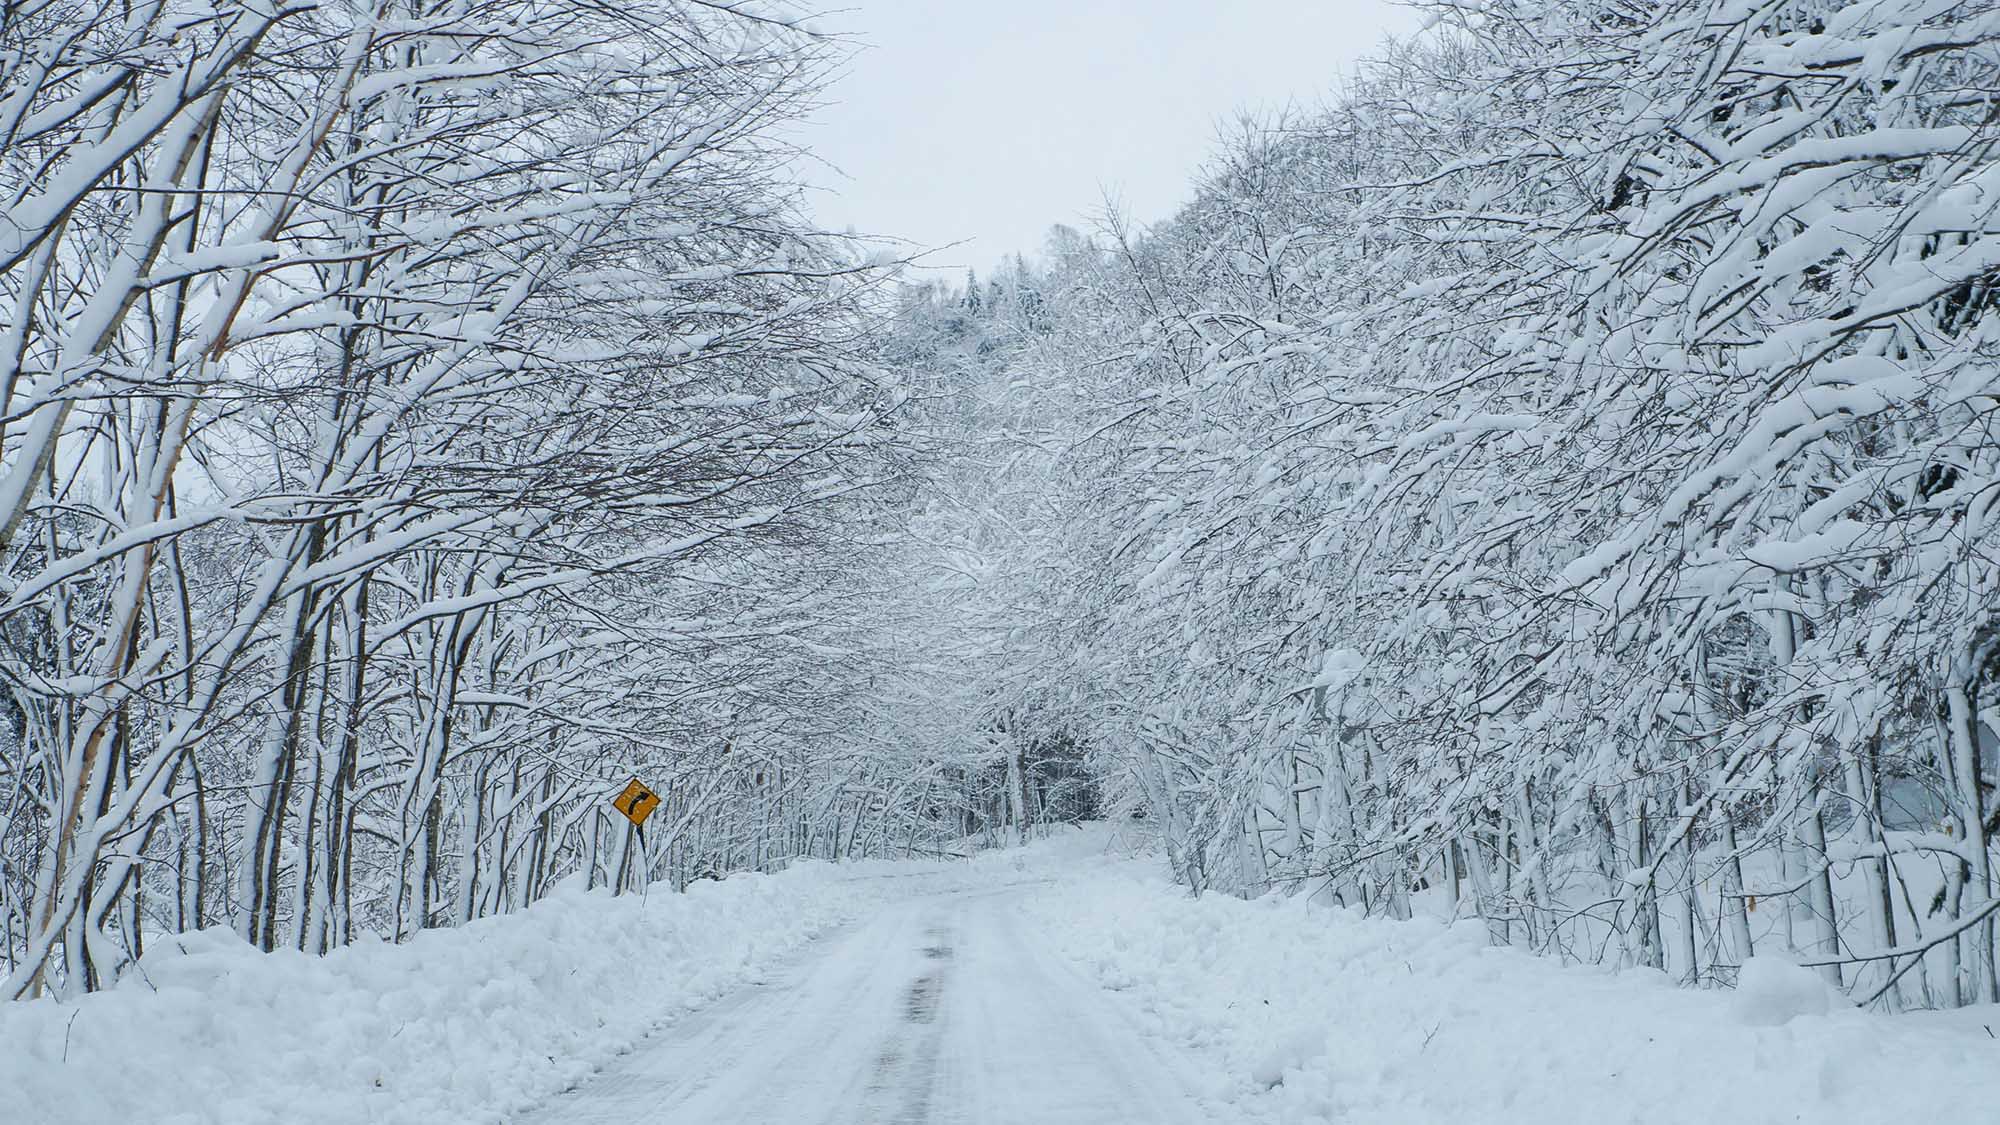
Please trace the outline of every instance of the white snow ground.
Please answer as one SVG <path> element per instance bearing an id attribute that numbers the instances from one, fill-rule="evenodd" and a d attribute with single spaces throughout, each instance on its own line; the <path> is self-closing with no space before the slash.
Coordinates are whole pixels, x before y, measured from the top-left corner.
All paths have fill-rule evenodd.
<path id="1" fill-rule="evenodd" d="M 1163 879 L 1157 860 L 1106 857 L 1109 834 L 1100 830 L 959 864 L 818 865 L 639 898 L 565 892 L 524 914 L 426 934 L 406 946 L 362 945 L 325 958 L 255 954 L 224 934 L 159 940 L 138 974 L 78 1004 L 0 1004 L 0 1120 L 23 1125 L 518 1122 L 522 1125 L 925 1122 L 1052 1123 L 1340 1122 L 1345 1125 L 1828 1123 L 1974 1120 L 2000 1100 L 2000 1009 L 1881 1018 L 1851 1010 L 1802 969 L 1763 963 L 1745 993 L 1681 991 L 1652 973 L 1579 969 L 1484 945 L 1477 925 L 1367 920 L 1293 900 L 1190 899 Z"/>
<path id="2" fill-rule="evenodd" d="M 738 990 L 830 929 L 904 898 L 1026 879 L 1018 855 L 988 854 L 970 863 L 803 864 L 783 873 L 698 883 L 686 894 L 610 895 L 567 887 L 519 914 L 424 933 L 405 945 L 363 941 L 324 957 L 254 951 L 227 930 L 156 937 L 138 966 L 114 987 L 75 1002 L 0 1003 L 0 1125 L 430 1125 L 503 1122 L 589 1077 L 651 1032 Z"/>
<path id="3" fill-rule="evenodd" d="M 1198 1068 L 1180 1051 L 1139 1031 L 1130 1011 L 1049 950 L 1046 939 L 1019 920 L 1026 888 L 936 896 L 892 906 L 766 981 L 660 1034 L 592 1081 L 525 1118 L 522 1125 L 623 1125 L 634 1122 L 680 1125 L 844 1125 L 949 1122 L 973 1125 L 1097 1125 L 1108 1122 L 1190 1125 L 1226 1119 L 1227 1107 L 1200 1105 L 1185 1076 Z"/>
<path id="4" fill-rule="evenodd" d="M 1256 1119 L 1300 1125 L 1694 1125 L 1889 1125 L 1966 1119 L 2000 1123 L 2000 1007 L 1888 1016 L 1860 1012 L 1808 971 L 1774 958 L 1754 959 L 1740 991 L 1684 990 L 1656 971 L 1574 966 L 1487 944 L 1481 924 L 1370 919 L 1280 896 L 1249 902 L 1211 895 L 1195 901 L 1167 882 L 1157 863 L 1105 862 L 1080 868 L 1029 902 L 1033 928 L 1135 1011 L 1142 1028 L 1221 1068 L 1226 1098 Z"/>

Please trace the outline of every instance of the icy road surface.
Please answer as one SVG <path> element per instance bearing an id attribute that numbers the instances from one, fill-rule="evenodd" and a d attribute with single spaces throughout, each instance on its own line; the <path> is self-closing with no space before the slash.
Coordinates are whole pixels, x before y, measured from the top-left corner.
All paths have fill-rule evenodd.
<path id="1" fill-rule="evenodd" d="M 521 1125 L 799 1125 L 937 1123 L 1195 1125 L 1219 1120 L 1220 1105 L 1199 1101 L 1181 1077 L 1188 1067 L 1172 1046 L 1143 1035 L 1111 995 L 1081 976 L 1018 920 L 1020 889 L 936 897 L 894 905 L 870 920 L 819 942 L 784 970 L 664 1029 L 584 1084 L 521 1118 Z"/>

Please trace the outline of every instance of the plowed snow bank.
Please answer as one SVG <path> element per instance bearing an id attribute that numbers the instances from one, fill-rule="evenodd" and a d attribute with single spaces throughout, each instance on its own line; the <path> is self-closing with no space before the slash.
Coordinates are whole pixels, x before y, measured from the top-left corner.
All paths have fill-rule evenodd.
<path id="1" fill-rule="evenodd" d="M 1369 920 L 1295 899 L 1189 898 L 1157 873 L 1158 863 L 1106 863 L 1030 897 L 1035 918 L 1061 949 L 1107 987 L 1127 994 L 1153 1032 L 1210 1050 L 1226 1075 L 1222 1092 L 1280 1122 L 1352 1125 L 1684 1125 L 1691 1123 L 1851 1125 L 1964 1119 L 1967 1106 L 2000 1106 L 2000 1008 L 1885 1016 L 1860 1013 L 1795 964 L 1756 962 L 1743 992 L 1682 990 L 1652 971 L 1578 968 L 1486 944 L 1479 925 Z"/>
<path id="2" fill-rule="evenodd" d="M 521 913 L 423 933 L 404 945 L 365 941 L 324 957 L 255 951 L 226 930 L 160 937 L 118 986 L 74 1002 L 0 1003 L 0 1119 L 35 1125 L 96 1125 L 116 1121 L 165 1125 L 330 1125 L 495 1122 L 575 1083 L 663 1022 L 745 983 L 822 932 L 888 899 L 1036 877 L 1034 863 L 1058 853 L 1049 844 L 1019 853 L 991 853 L 967 863 L 802 864 L 777 875 L 741 875 L 676 894 L 658 887 L 644 898 L 565 888 Z"/>

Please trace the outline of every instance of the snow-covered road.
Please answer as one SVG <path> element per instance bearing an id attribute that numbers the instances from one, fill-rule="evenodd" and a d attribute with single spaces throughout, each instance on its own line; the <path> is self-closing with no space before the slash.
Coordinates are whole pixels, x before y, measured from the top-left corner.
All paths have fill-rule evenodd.
<path id="1" fill-rule="evenodd" d="M 1167 1125 L 1225 1120 L 1222 1107 L 1198 1101 L 1184 1077 L 1190 1068 L 1172 1047 L 1142 1033 L 1112 995 L 1078 974 L 1021 920 L 1021 888 L 930 897 L 894 905 L 861 924 L 829 936 L 770 977 L 664 1029 L 593 1078 L 521 1119 L 523 1125 L 671 1123 L 678 1125 L 958 1123 L 1141 1123 Z"/>
<path id="2" fill-rule="evenodd" d="M 324 957 L 259 952 L 225 929 L 163 937 L 126 981 L 76 1001 L 0 1005 L 0 1121 L 25 1125 L 357 1125 L 710 1125 L 934 1122 L 1291 1125 L 1686 1125 L 1874 1125 L 1878 1122 L 1991 1120 L 1963 1106 L 2000 1104 L 2000 1007 L 1886 1016 L 1859 1011 L 1811 971 L 1771 957 L 1737 990 L 1677 988 L 1659 971 L 1586 969 L 1492 945 L 1477 921 L 1383 920 L 1286 896 L 1194 898 L 1167 880 L 1164 862 L 1102 826 L 964 860 L 818 864 L 618 898 L 571 884 L 530 909 L 394 944 L 364 941 Z"/>

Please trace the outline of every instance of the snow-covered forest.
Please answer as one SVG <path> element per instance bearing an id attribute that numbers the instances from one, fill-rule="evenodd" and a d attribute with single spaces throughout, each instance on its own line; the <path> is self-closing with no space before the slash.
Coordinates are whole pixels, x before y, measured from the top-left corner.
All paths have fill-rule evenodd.
<path id="1" fill-rule="evenodd" d="M 906 478 L 911 444 L 889 421 L 904 397 L 865 360 L 869 293 L 885 276 L 848 246 L 803 226 L 781 170 L 790 154 L 770 137 L 828 65 L 827 47 L 805 31 L 716 4 L 224 2 L 167 3 L 30 3 L 5 9 L 5 467 L 0 482 L 6 732 L 0 747 L 0 949 L 9 997 L 99 986 L 141 952 L 144 935 L 228 924 L 258 946 L 326 951 L 362 931 L 396 937 L 522 906 L 574 871 L 595 883 L 695 877 L 787 855 L 869 849 L 908 817 L 879 793 L 905 773 L 870 748 L 859 708 L 884 614 L 866 564 L 887 483 Z M 643 854 L 604 798 L 643 772 L 665 799 Z"/>
<path id="2" fill-rule="evenodd" d="M 2000 1002 L 2000 433 L 2000 3 L 1995 0 L 1422 0 L 1424 31 L 1384 46 L 1323 105 L 1245 119 L 1221 137 L 1178 216 L 1143 228 L 1113 212 L 964 282 L 923 281 L 916 248 L 819 230 L 800 196 L 795 132 L 850 46 L 782 6 L 707 0 L 138 0 L 21 0 L 0 19 L 0 998 L 76 997 L 114 985 L 160 936 L 225 926 L 258 949 L 320 952 L 521 911 L 566 884 L 634 890 L 821 858 L 925 856 L 1100 816 L 1150 826 L 1186 889 L 1481 919 L 1488 940 L 1569 961 L 1653 967 L 1691 986 L 1730 985 L 1753 954 L 1781 954 L 1885 1012 Z M 641 836 L 608 802 L 636 775 L 663 798 Z"/>
<path id="3" fill-rule="evenodd" d="M 1102 776 L 1159 820 L 1180 882 L 1248 894 L 1278 887 L 1406 918 L 1416 901 L 1484 921 L 1491 939 L 1578 961 L 1659 967 L 1687 984 L 1727 983 L 1754 952 L 1790 955 L 1860 1002 L 1890 1009 L 1996 1001 L 1993 845 L 2000 822 L 2000 433 L 2000 4 L 1914 0 L 1644 3 L 1505 0 L 1427 4 L 1432 30 L 1382 54 L 1326 109 L 1243 125 L 1200 172 L 1195 202 L 1156 229 L 1054 234 L 1040 266 L 913 302 L 899 362 L 914 372 L 950 370 L 982 452 L 919 520 L 949 569 L 974 577 L 955 606 L 966 635 L 992 636 L 969 683 L 1029 736 L 1085 745 Z"/>

